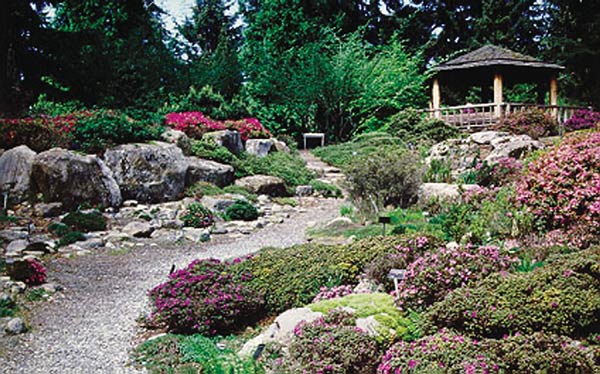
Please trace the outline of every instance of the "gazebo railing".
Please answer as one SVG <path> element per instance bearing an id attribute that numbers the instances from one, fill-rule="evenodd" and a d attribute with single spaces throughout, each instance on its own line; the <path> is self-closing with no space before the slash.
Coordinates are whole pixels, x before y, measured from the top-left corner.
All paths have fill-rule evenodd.
<path id="1" fill-rule="evenodd" d="M 584 107 L 557 105 L 549 105 L 522 103 L 487 103 L 483 104 L 472 104 L 457 106 L 444 107 L 437 109 L 428 109 L 423 111 L 433 117 L 438 118 L 449 124 L 453 125 L 464 131 L 471 132 L 485 130 L 496 124 L 498 120 L 507 114 L 523 111 L 530 108 L 537 108 L 551 115 L 559 123 L 559 132 L 563 133 L 562 128 L 566 120 L 572 117 L 573 113 L 577 110 L 582 109 L 592 109 L 588 107 Z"/>

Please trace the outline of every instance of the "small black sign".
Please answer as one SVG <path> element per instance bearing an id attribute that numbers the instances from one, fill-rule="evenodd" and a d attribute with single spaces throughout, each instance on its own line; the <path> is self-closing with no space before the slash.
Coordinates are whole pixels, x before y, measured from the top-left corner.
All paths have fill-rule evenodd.
<path id="1" fill-rule="evenodd" d="M 391 269 L 388 275 L 389 280 L 390 279 L 394 279 L 403 280 L 405 277 L 406 270 L 404 269 Z"/>
<path id="2" fill-rule="evenodd" d="M 384 224 L 390 224 L 391 222 L 391 217 L 385 216 L 380 216 L 379 219 L 379 223 Z"/>

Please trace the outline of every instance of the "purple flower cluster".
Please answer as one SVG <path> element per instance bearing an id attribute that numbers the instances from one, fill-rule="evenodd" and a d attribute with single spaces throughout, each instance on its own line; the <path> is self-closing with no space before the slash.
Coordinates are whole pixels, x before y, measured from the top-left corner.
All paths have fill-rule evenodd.
<path id="1" fill-rule="evenodd" d="M 29 268 L 28 272 L 28 276 L 24 280 L 24 284 L 25 282 L 28 286 L 39 285 L 45 283 L 47 276 L 47 272 L 45 268 L 39 260 L 35 259 L 27 259 L 26 261 L 28 264 Z"/>
<path id="2" fill-rule="evenodd" d="M 250 274 L 235 275 L 228 271 L 230 265 L 215 259 L 206 260 L 195 260 L 186 267 L 171 274 L 168 281 L 157 286 L 150 291 L 149 295 L 153 305 L 152 320 L 158 323 L 165 324 L 169 330 L 180 332 L 196 332 L 207 335 L 214 335 L 218 333 L 224 333 L 239 328 L 241 323 L 246 323 L 256 317 L 255 313 L 259 310 L 262 304 L 262 300 L 244 284 L 251 278 Z"/>
<path id="3" fill-rule="evenodd" d="M 448 293 L 473 281 L 481 279 L 491 273 L 505 270 L 519 260 L 510 256 L 497 247 L 493 246 L 477 246 L 468 245 L 464 247 L 450 248 L 442 247 L 437 250 L 426 252 L 409 264 L 404 278 L 399 285 L 398 305 L 403 308 L 409 308 L 422 309 L 444 298 Z"/>
<path id="4" fill-rule="evenodd" d="M 569 131 L 573 131 L 587 129 L 592 128 L 599 124 L 600 124 L 600 113 L 591 110 L 585 109 L 581 109 L 575 111 L 571 118 L 565 122 L 565 128 Z"/>
<path id="5" fill-rule="evenodd" d="M 320 287 L 320 291 L 315 297 L 312 302 L 314 303 L 318 302 L 322 300 L 326 300 L 335 298 L 339 298 L 353 293 L 353 285 L 339 285 L 341 286 L 328 287 L 324 286 Z"/>

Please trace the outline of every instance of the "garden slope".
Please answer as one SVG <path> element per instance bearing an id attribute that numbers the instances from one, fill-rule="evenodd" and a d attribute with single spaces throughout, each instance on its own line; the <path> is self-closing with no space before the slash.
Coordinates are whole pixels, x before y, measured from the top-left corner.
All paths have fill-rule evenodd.
<path id="1" fill-rule="evenodd" d="M 60 259 L 48 264 L 50 278 L 66 288 L 54 301 L 40 304 L 31 322 L 33 331 L 7 341 L 4 347 L 0 345 L 0 367 L 4 373 L 132 373 L 137 372 L 126 365 L 136 328 L 135 319 L 147 310 L 147 290 L 165 280 L 173 263 L 180 268 L 197 258 L 227 258 L 246 255 L 267 246 L 285 247 L 304 242 L 305 238 L 304 232 L 310 222 L 326 222 L 337 217 L 342 201 L 331 199 L 303 199 L 302 205 L 306 212 L 295 214 L 283 223 L 229 242 L 203 244 L 198 246 L 156 245 L 149 240 L 129 253 L 116 255 L 106 251 L 97 254 L 68 260 Z"/>

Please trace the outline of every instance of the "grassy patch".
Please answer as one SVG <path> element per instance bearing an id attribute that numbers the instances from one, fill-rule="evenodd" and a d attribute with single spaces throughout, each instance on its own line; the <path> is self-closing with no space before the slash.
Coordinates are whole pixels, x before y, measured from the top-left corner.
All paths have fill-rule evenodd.
<path id="1" fill-rule="evenodd" d="M 198 182 L 186 189 L 186 196 L 195 198 L 199 199 L 205 196 L 213 196 L 225 194 L 238 194 L 243 196 L 250 201 L 254 202 L 257 201 L 257 195 L 250 192 L 240 186 L 232 185 L 221 188 L 211 183 L 207 182 Z"/>
<path id="2" fill-rule="evenodd" d="M 341 189 L 336 186 L 335 185 L 318 180 L 311 180 L 310 184 L 316 192 L 320 193 L 321 195 L 325 197 L 338 198 L 342 198 L 342 193 Z"/>
<path id="3" fill-rule="evenodd" d="M 287 197 L 275 197 L 273 198 L 272 199 L 273 203 L 280 205 L 288 205 L 294 207 L 298 206 L 297 205 L 297 202 L 295 198 Z"/>
<path id="4" fill-rule="evenodd" d="M 250 155 L 246 155 L 233 163 L 236 170 L 236 176 L 241 177 L 260 174 L 275 176 L 283 179 L 288 188 L 292 188 L 296 186 L 309 184 L 313 180 L 315 176 L 311 170 L 307 169 L 305 161 L 299 156 L 295 154 L 289 154 L 281 152 L 276 152 L 261 158 Z"/>

